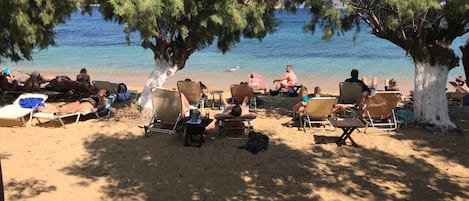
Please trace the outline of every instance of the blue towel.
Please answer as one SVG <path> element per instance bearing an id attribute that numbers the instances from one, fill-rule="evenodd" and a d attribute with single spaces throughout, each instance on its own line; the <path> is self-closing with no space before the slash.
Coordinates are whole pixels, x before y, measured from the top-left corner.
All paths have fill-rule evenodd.
<path id="1" fill-rule="evenodd" d="M 39 106 L 44 106 L 43 99 L 41 98 L 23 98 L 19 100 L 19 105 L 23 108 L 35 108 Z"/>

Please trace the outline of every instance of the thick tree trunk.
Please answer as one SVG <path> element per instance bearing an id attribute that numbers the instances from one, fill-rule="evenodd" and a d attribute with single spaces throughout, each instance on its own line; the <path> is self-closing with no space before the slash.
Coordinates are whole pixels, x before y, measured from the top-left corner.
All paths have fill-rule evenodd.
<path id="1" fill-rule="evenodd" d="M 444 130 L 455 129 L 456 125 L 450 120 L 448 112 L 448 104 L 445 92 L 447 79 L 448 75 L 449 67 L 444 65 L 432 65 L 428 63 L 420 62 L 415 62 L 415 70 L 414 103 L 414 120 L 418 123 Z"/>
<path id="2" fill-rule="evenodd" d="M 138 105 L 145 109 L 152 109 L 151 93 L 151 89 L 157 87 L 163 87 L 163 86 L 167 80 L 168 79 L 175 74 L 175 73 L 178 69 L 178 65 L 171 65 L 167 62 L 160 60 L 156 60 L 156 63 L 155 68 L 150 74 L 146 82 L 142 93 L 139 99 L 138 100 Z"/>
<path id="3" fill-rule="evenodd" d="M 465 79 L 468 80 L 469 80 L 469 39 L 468 39 L 465 45 L 460 47 L 460 48 L 462 52 L 462 61 L 465 72 Z M 466 84 L 469 88 L 469 82 L 466 81 Z"/>

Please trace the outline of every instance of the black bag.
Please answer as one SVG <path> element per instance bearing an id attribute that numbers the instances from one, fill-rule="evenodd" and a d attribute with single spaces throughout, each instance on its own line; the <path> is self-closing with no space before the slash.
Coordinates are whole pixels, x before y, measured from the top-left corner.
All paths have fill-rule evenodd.
<path id="1" fill-rule="evenodd" d="M 117 88 L 117 92 L 120 93 L 126 93 L 127 91 L 127 87 L 125 83 L 119 83 Z"/>
<path id="2" fill-rule="evenodd" d="M 268 147 L 269 137 L 263 134 L 251 131 L 248 135 L 248 140 L 246 144 L 244 145 L 239 146 L 238 148 L 247 150 L 253 154 L 257 154 L 258 152 L 267 150 Z"/>

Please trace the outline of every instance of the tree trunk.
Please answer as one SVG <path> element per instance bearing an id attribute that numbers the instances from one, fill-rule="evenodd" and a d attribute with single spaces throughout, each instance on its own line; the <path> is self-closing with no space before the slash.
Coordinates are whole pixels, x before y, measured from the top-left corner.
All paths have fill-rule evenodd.
<path id="1" fill-rule="evenodd" d="M 462 52 L 462 61 L 465 72 L 466 85 L 469 87 L 469 82 L 466 81 L 469 80 L 469 39 L 468 39 L 465 45 L 460 47 L 460 48 Z"/>
<path id="2" fill-rule="evenodd" d="M 445 65 L 440 65 L 438 64 L 432 65 L 428 63 L 414 61 L 415 65 L 414 108 L 414 120 L 418 123 L 444 130 L 456 129 L 456 125 L 450 120 L 448 112 L 448 102 L 445 93 L 449 67 Z"/>
<path id="3" fill-rule="evenodd" d="M 1 157 L 0 159 L 0 201 L 4 201 L 4 196 L 3 181 L 2 172 L 1 161 Z"/>
<path id="4" fill-rule="evenodd" d="M 139 99 L 138 100 L 138 105 L 139 105 L 144 109 L 152 109 L 151 93 L 151 89 L 157 87 L 163 87 L 163 86 L 167 80 L 168 79 L 175 74 L 175 73 L 178 69 L 178 65 L 170 65 L 169 63 L 159 59 L 157 59 L 156 62 L 155 68 L 150 74 L 146 82 L 142 93 Z"/>

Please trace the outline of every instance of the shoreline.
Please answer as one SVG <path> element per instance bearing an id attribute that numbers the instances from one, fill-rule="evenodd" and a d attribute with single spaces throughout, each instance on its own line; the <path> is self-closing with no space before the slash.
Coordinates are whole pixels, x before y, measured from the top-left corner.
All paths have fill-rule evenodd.
<path id="1" fill-rule="evenodd" d="M 209 74 L 199 73 L 186 70 L 187 71 L 180 71 L 166 81 L 165 86 L 167 88 L 175 88 L 178 80 L 184 80 L 185 78 L 189 78 L 195 81 L 201 81 L 208 86 L 209 90 L 228 89 L 230 85 L 237 84 L 242 81 L 246 81 L 248 74 L 244 75 L 243 72 L 216 72 Z M 128 87 L 130 89 L 141 91 L 143 88 L 147 79 L 151 69 L 146 72 L 110 72 L 106 73 L 102 72 L 88 72 L 90 75 L 92 80 L 103 80 L 118 83 L 125 83 Z M 308 75 L 299 74 L 298 77 L 300 83 L 310 89 L 312 89 L 316 86 L 320 86 L 323 91 L 339 92 L 338 84 L 347 78 L 347 77 L 339 75 L 332 77 L 320 75 L 315 75 L 312 73 Z M 37 70 L 43 75 L 65 75 L 74 80 L 79 70 L 77 67 L 76 71 L 61 71 L 42 69 Z M 402 92 L 407 94 L 411 90 L 413 90 L 413 80 L 397 80 Z M 270 77 L 265 76 L 264 79 L 269 88 L 273 88 L 272 80 L 276 78 L 269 76 Z M 379 80 L 378 85 L 378 89 L 384 89 L 384 75 L 380 76 L 377 76 Z M 21 69 L 12 69 L 13 73 L 18 72 L 22 74 L 26 72 Z M 371 77 L 367 76 L 368 80 L 371 80 Z M 447 89 L 451 89 L 449 85 Z"/>

